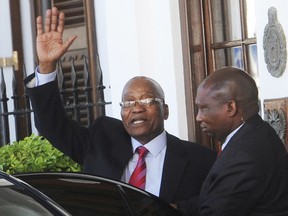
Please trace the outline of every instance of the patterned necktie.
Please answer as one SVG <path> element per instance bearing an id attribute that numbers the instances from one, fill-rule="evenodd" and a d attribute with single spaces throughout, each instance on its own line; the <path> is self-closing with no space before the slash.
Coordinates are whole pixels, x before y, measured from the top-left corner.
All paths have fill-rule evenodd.
<path id="1" fill-rule="evenodd" d="M 146 177 L 146 166 L 145 157 L 149 151 L 144 147 L 143 146 L 139 146 L 136 150 L 136 151 L 139 155 L 138 161 L 136 166 L 130 178 L 129 183 L 130 184 L 141 189 L 145 189 Z"/>

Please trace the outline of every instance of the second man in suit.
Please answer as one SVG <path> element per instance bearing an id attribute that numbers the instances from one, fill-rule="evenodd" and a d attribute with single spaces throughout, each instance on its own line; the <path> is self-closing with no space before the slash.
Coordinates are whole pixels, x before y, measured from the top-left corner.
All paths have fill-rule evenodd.
<path id="1" fill-rule="evenodd" d="M 199 109 L 197 119 L 203 131 L 212 137 L 220 141 L 223 150 L 211 169 L 203 185 L 200 195 L 200 208 L 199 215 L 204 216 L 278 216 L 288 216 L 288 155 L 284 145 L 279 138 L 273 128 L 258 115 L 259 110 L 258 101 L 258 90 L 255 81 L 245 72 L 237 68 L 229 67 L 225 67 L 215 71 L 202 82 L 198 88 L 196 99 L 196 103 Z"/>

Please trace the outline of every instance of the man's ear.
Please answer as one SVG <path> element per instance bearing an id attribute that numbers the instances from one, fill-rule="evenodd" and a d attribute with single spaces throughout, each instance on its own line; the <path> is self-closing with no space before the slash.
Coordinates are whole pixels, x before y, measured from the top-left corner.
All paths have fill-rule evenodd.
<path id="1" fill-rule="evenodd" d="M 235 100 L 230 100 L 227 104 L 227 111 L 230 117 L 231 116 L 235 116 L 237 114 L 238 110 L 237 104 Z"/>
<path id="2" fill-rule="evenodd" d="M 164 106 L 164 119 L 167 120 L 169 116 L 169 108 L 167 104 L 162 105 Z"/>

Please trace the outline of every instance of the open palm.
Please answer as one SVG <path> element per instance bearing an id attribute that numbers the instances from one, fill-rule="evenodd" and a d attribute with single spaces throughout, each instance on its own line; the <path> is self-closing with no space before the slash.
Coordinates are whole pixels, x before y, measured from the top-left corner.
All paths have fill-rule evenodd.
<path id="1" fill-rule="evenodd" d="M 59 12 L 57 8 L 53 6 L 53 8 L 46 11 L 45 23 L 44 24 L 44 31 L 43 28 L 43 21 L 41 16 L 37 17 L 36 23 L 37 25 L 37 34 L 36 45 L 37 53 L 40 66 L 40 69 L 44 64 L 46 69 L 54 69 L 57 62 L 70 46 L 77 37 L 75 36 L 70 37 L 67 41 L 63 42 L 63 38 L 64 22 L 65 16 L 63 12 Z M 48 71 L 51 72 L 53 71 Z"/>
<path id="2" fill-rule="evenodd" d="M 58 61 L 65 52 L 66 51 L 68 47 L 66 47 L 62 40 L 62 34 L 58 32 L 52 31 L 54 32 L 48 32 L 37 36 L 37 49 L 38 57 L 39 61 L 43 62 Z"/>

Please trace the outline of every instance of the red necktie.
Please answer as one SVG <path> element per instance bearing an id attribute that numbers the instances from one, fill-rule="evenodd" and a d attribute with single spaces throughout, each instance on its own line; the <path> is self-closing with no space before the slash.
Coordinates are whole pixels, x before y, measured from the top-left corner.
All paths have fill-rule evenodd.
<path id="1" fill-rule="evenodd" d="M 144 147 L 143 146 L 139 146 L 136 150 L 136 151 L 139 155 L 138 161 L 136 166 L 130 178 L 129 183 L 130 184 L 137 187 L 141 189 L 145 189 L 146 177 L 146 166 L 145 157 L 149 151 Z"/>
<path id="2" fill-rule="evenodd" d="M 216 149 L 217 147 L 216 151 L 218 149 L 217 157 L 219 157 L 222 151 L 222 146 L 220 142 L 216 142 Z"/>
<path id="3" fill-rule="evenodd" d="M 221 146 L 218 152 L 217 157 L 219 157 L 222 151 L 222 150 Z"/>

